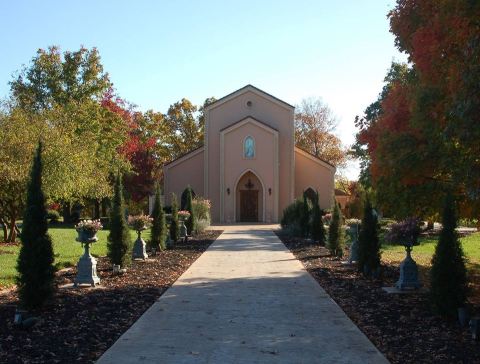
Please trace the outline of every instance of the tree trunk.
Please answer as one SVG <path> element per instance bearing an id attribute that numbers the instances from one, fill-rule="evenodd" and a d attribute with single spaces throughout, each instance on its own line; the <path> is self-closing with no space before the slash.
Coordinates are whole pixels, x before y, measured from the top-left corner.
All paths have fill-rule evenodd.
<path id="1" fill-rule="evenodd" d="M 9 235 L 7 239 L 7 242 L 12 243 L 14 243 L 16 240 L 18 228 L 16 226 L 16 220 L 15 215 L 14 217 L 10 219 L 9 228 Z"/>
<path id="2" fill-rule="evenodd" d="M 432 220 L 428 220 L 427 223 L 427 230 L 433 230 L 434 228 L 434 221 Z"/>
<path id="3" fill-rule="evenodd" d="M 101 216 L 104 217 L 108 216 L 107 214 L 107 210 L 109 205 L 109 201 L 108 198 L 103 198 L 101 204 Z"/>
<path id="4" fill-rule="evenodd" d="M 3 241 L 6 242 L 8 241 L 8 233 L 7 222 L 2 218 L 0 218 L 0 223 L 2 224 L 3 236 Z"/>
<path id="5" fill-rule="evenodd" d="M 63 220 L 64 223 L 69 223 L 71 220 L 71 206 L 70 202 L 64 202 L 62 206 L 62 210 Z"/>
<path id="6" fill-rule="evenodd" d="M 94 219 L 100 219 L 100 201 L 98 200 L 94 200 Z"/>

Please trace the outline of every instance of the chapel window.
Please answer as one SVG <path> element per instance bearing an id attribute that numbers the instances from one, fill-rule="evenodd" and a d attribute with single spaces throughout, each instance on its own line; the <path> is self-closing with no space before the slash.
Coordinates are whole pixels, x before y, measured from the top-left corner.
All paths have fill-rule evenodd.
<path id="1" fill-rule="evenodd" d="M 244 143 L 244 158 L 248 159 L 252 159 L 255 158 L 255 140 L 250 136 L 249 136 L 245 138 Z"/>

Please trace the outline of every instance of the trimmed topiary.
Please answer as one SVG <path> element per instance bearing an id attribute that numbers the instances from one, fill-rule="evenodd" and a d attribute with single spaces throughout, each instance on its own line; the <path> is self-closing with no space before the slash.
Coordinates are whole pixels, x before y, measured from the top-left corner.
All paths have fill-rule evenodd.
<path id="1" fill-rule="evenodd" d="M 152 214 L 153 221 L 151 227 L 151 237 L 150 244 L 152 248 L 164 250 L 166 249 L 166 238 L 167 230 L 165 213 L 161 201 L 161 194 L 159 185 L 157 185 L 156 188 L 155 198 L 153 207 Z"/>
<path id="2" fill-rule="evenodd" d="M 47 211 L 45 205 L 45 198 L 42 187 L 42 143 L 40 142 L 36 151 L 30 175 L 30 181 L 28 185 L 26 207 L 23 219 L 23 225 L 20 237 L 22 243 L 17 262 L 17 267 L 18 275 L 17 280 L 18 292 L 21 304 L 26 309 L 34 309 L 40 307 L 53 295 L 54 289 L 53 281 L 55 269 L 53 265 L 54 261 L 54 256 L 51 238 L 48 233 Z"/>
<path id="3" fill-rule="evenodd" d="M 171 215 L 170 234 L 170 238 L 171 238 L 173 242 L 177 242 L 180 236 L 180 228 L 178 214 L 178 204 L 176 195 L 172 192 L 171 201 Z"/>
<path id="4" fill-rule="evenodd" d="M 322 211 L 319 205 L 319 195 L 317 190 L 314 197 L 314 199 L 311 214 L 311 224 L 310 228 L 312 240 L 323 246 L 325 245 L 326 233 L 323 223 L 322 216 Z"/>
<path id="5" fill-rule="evenodd" d="M 331 255 L 341 257 L 343 254 L 344 237 L 343 224 L 343 220 L 341 212 L 338 204 L 335 200 L 334 208 L 331 221 L 329 225 L 327 247 Z"/>
<path id="6" fill-rule="evenodd" d="M 430 297 L 433 308 L 437 313 L 446 316 L 452 316 L 456 314 L 458 308 L 463 306 L 466 300 L 467 294 L 467 274 L 465 264 L 464 254 L 456 231 L 457 224 L 456 219 L 454 198 L 450 194 L 445 198 L 445 203 L 442 220 L 443 225 L 437 245 L 432 259 Z"/>
<path id="7" fill-rule="evenodd" d="M 377 275 L 380 267 L 380 242 L 378 236 L 378 224 L 377 217 L 373 209 L 369 200 L 367 199 L 364 206 L 364 210 L 358 242 L 358 270 L 367 276 Z"/>
<path id="8" fill-rule="evenodd" d="M 114 195 L 111 209 L 110 220 L 110 232 L 108 236 L 107 248 L 108 250 L 107 254 L 112 264 L 119 265 L 124 268 L 130 261 L 130 256 L 129 252 L 132 244 L 131 241 L 131 237 L 128 225 L 125 216 L 125 209 L 123 195 L 123 188 L 120 174 L 118 175 L 115 182 L 114 189 Z"/>

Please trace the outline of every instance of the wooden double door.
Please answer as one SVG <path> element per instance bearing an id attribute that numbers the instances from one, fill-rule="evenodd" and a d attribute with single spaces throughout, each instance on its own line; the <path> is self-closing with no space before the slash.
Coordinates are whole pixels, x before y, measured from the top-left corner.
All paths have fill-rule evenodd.
<path id="1" fill-rule="evenodd" d="M 240 190 L 240 222 L 258 222 L 258 212 L 259 208 L 258 197 L 258 190 Z"/>

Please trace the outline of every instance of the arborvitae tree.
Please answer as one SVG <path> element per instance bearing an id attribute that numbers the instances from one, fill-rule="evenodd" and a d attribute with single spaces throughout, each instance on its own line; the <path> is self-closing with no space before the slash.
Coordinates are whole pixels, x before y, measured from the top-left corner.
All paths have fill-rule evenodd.
<path id="1" fill-rule="evenodd" d="M 334 205 L 334 209 L 332 214 L 332 218 L 329 226 L 327 247 L 332 255 L 337 256 L 341 256 L 342 252 L 342 249 L 344 242 L 343 220 L 341 212 L 337 202 L 335 201 Z"/>
<path id="2" fill-rule="evenodd" d="M 188 234 L 192 234 L 195 230 L 196 226 L 196 216 L 194 215 L 193 206 L 193 201 L 192 191 L 190 186 L 188 186 L 187 189 L 187 199 L 185 209 L 190 212 L 190 216 L 189 217 L 185 223 L 186 229 L 187 227 Z"/>
<path id="3" fill-rule="evenodd" d="M 157 184 L 156 189 L 154 204 L 152 212 L 152 216 L 153 220 L 151 228 L 151 240 L 150 244 L 152 248 L 164 250 L 166 249 L 166 244 L 165 242 L 167 231 L 165 213 L 162 205 L 160 195 L 161 197 L 160 188 Z"/>
<path id="4" fill-rule="evenodd" d="M 128 225 L 125 216 L 125 210 L 123 194 L 123 187 L 120 174 L 116 178 L 114 189 L 114 193 L 110 216 L 110 232 L 108 236 L 108 241 L 107 246 L 108 252 L 108 256 L 112 264 L 119 265 L 123 267 L 127 265 L 130 261 L 130 255 L 129 253 L 131 245 L 131 237 Z"/>
<path id="5" fill-rule="evenodd" d="M 171 214 L 170 235 L 171 238 L 173 242 L 174 242 L 178 241 L 180 233 L 180 228 L 178 216 L 178 204 L 176 195 L 172 192 L 171 201 L 171 210 L 172 208 Z"/>
<path id="6" fill-rule="evenodd" d="M 302 210 L 300 218 L 300 227 L 302 236 L 306 238 L 309 236 L 310 214 L 310 210 L 309 205 L 308 198 L 305 191 L 303 193 L 303 203 Z"/>
<path id="7" fill-rule="evenodd" d="M 449 194 L 445 200 L 442 222 L 443 226 L 440 235 L 432 260 L 430 296 L 433 307 L 436 312 L 443 315 L 455 315 L 458 308 L 463 306 L 466 300 L 467 292 L 467 276 L 463 251 L 455 229 L 456 225 L 455 202 L 453 197 Z"/>
<path id="8" fill-rule="evenodd" d="M 311 224 L 310 229 L 313 242 L 318 242 L 321 246 L 325 245 L 325 240 L 326 234 L 322 219 L 322 211 L 319 204 L 319 196 L 318 191 L 316 191 L 311 214 Z"/>
<path id="9" fill-rule="evenodd" d="M 359 258 L 358 263 L 358 270 L 363 272 L 366 275 L 374 274 L 380 266 L 380 242 L 378 236 L 378 224 L 377 217 L 373 209 L 369 200 L 367 199 L 364 206 L 364 212 L 361 224 L 359 237 L 358 240 L 358 254 Z"/>
<path id="10" fill-rule="evenodd" d="M 20 237 L 22 243 L 17 262 L 17 268 L 18 274 L 17 281 L 19 297 L 22 305 L 25 309 L 32 309 L 40 307 L 43 303 L 53 295 L 54 289 L 53 283 L 55 270 L 53 265 L 54 257 L 52 242 L 48 232 L 47 211 L 45 207 L 45 197 L 42 188 L 42 143 L 40 142 L 36 151 L 30 175 L 30 181 L 28 185 L 26 207 L 23 219 L 23 225 Z"/>

